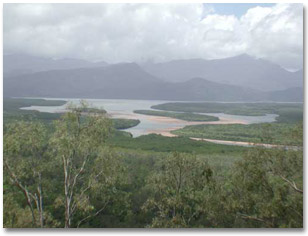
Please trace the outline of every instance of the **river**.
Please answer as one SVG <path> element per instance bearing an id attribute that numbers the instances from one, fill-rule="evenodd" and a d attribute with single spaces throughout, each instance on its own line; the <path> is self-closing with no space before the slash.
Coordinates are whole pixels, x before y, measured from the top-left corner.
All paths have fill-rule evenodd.
<path id="1" fill-rule="evenodd" d="M 171 136 L 170 131 L 182 128 L 188 125 L 205 124 L 247 124 L 269 122 L 274 122 L 278 115 L 274 114 L 267 114 L 263 116 L 246 116 L 232 115 L 221 113 L 199 113 L 202 114 L 215 116 L 219 117 L 219 121 L 203 122 L 199 122 L 185 121 L 172 118 L 137 114 L 132 111 L 136 110 L 151 109 L 151 106 L 168 102 L 170 101 L 150 100 L 137 100 L 115 99 L 86 99 L 90 107 L 102 108 L 105 109 L 112 118 L 138 119 L 141 121 L 137 126 L 124 130 L 130 133 L 135 137 L 151 133 L 161 134 L 167 136 Z M 42 112 L 48 112 L 52 113 L 65 112 L 67 104 L 60 106 L 34 106 L 21 108 L 21 109 L 32 110 L 36 110 Z M 68 103 L 78 104 L 81 99 L 47 98 L 43 98 L 47 100 L 64 100 Z"/>

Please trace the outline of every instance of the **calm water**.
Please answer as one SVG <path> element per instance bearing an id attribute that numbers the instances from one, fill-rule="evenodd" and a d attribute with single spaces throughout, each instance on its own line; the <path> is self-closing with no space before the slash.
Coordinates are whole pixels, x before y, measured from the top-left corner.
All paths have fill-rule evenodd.
<path id="1" fill-rule="evenodd" d="M 150 100 L 135 100 L 113 99 L 85 99 L 91 107 L 101 108 L 105 109 L 112 118 L 118 118 L 139 119 L 141 124 L 125 130 L 129 132 L 135 137 L 150 133 L 164 133 L 176 129 L 183 128 L 184 126 L 198 124 L 199 122 L 191 122 L 145 115 L 132 113 L 134 110 L 145 109 L 151 109 L 151 106 L 167 102 L 169 101 Z M 220 121 L 212 122 L 201 122 L 203 123 L 225 124 L 230 123 L 240 123 L 247 124 L 267 122 L 274 122 L 278 115 L 274 114 L 268 114 L 264 116 L 246 116 L 230 115 L 222 113 L 202 113 L 219 117 Z M 60 106 L 34 106 L 22 108 L 20 109 L 34 110 L 53 113 L 60 112 L 65 112 L 67 104 Z M 61 99 L 63 98 L 51 99 L 47 100 L 63 100 L 75 104 L 79 103 L 80 99 Z"/>

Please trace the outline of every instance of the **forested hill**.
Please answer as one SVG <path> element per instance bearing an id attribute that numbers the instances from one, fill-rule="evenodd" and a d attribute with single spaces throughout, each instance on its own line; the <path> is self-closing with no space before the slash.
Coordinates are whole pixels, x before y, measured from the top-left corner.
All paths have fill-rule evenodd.
<path id="1" fill-rule="evenodd" d="M 38 72 L 42 71 L 57 70 L 73 69 L 80 68 L 87 68 L 100 67 L 108 65 L 107 63 L 102 61 L 100 62 L 93 63 L 85 60 L 69 58 L 60 59 L 56 59 L 46 58 L 34 56 L 23 54 L 13 54 L 9 55 L 4 55 L 3 58 L 4 76 L 11 76 Z"/>
<path id="2" fill-rule="evenodd" d="M 296 72 L 290 72 L 279 66 L 263 59 L 257 59 L 245 54 L 234 57 L 214 60 L 195 59 L 181 60 L 174 60 L 169 62 L 159 63 L 149 63 L 143 64 L 143 68 L 149 73 L 170 82 L 183 82 L 195 77 L 199 77 L 216 82 L 242 86 L 263 91 L 283 90 L 293 87 L 301 87 L 303 82 L 303 69 Z"/>
<path id="3" fill-rule="evenodd" d="M 301 102 L 303 98 L 302 86 L 294 87 L 299 83 L 294 83 L 293 87 L 282 89 L 278 86 L 272 91 L 263 91 L 243 86 L 214 81 L 206 77 L 193 77 L 188 80 L 175 82 L 167 81 L 147 72 L 140 66 L 135 63 L 124 63 L 100 66 L 86 65 L 81 61 L 77 61 L 73 66 L 78 66 L 80 63 L 86 67 L 80 68 L 60 69 L 43 71 L 13 75 L 4 75 L 4 97 L 37 97 L 92 98 L 129 99 L 166 100 L 191 101 L 266 101 Z M 4 66 L 8 65 L 5 62 Z M 229 78 L 226 74 L 226 79 Z M 50 67 L 46 66 L 45 69 Z M 281 86 L 286 87 L 286 85 Z"/>

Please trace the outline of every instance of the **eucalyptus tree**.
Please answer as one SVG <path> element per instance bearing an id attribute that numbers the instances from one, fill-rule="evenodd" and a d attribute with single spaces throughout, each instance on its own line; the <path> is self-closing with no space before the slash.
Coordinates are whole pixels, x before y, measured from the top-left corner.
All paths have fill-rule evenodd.
<path id="1" fill-rule="evenodd" d="M 63 175 L 64 197 L 57 200 L 63 202 L 65 210 L 65 227 L 67 228 L 79 225 L 72 225 L 73 218 L 77 210 L 86 211 L 91 211 L 91 206 L 89 203 L 89 191 L 94 188 L 97 184 L 98 179 L 105 177 L 107 182 L 110 176 L 106 175 L 106 166 L 94 172 L 96 164 L 99 166 L 99 159 L 104 155 L 102 149 L 105 143 L 112 131 L 112 123 L 104 113 L 98 112 L 86 112 L 87 104 L 83 102 L 77 106 L 70 105 L 68 112 L 62 116 L 60 120 L 55 121 L 55 131 L 50 141 L 52 152 L 56 159 L 61 163 L 63 170 Z M 103 206 L 92 215 L 99 214 L 105 206 Z"/>
<path id="2" fill-rule="evenodd" d="M 36 122 L 28 122 L 21 121 L 8 124 L 4 135 L 4 166 L 5 172 L 9 177 L 10 181 L 23 193 L 25 200 L 31 211 L 32 219 L 32 226 L 35 227 L 39 224 L 40 227 L 44 227 L 44 212 L 43 195 L 42 178 L 44 178 L 44 172 L 48 166 L 49 161 L 48 154 L 48 133 L 46 128 L 42 123 Z"/>
<path id="3" fill-rule="evenodd" d="M 195 155 L 174 153 L 161 161 L 158 165 L 156 170 L 153 175 L 149 178 L 148 182 L 149 186 L 152 190 L 152 195 L 143 206 L 143 208 L 146 212 L 153 211 L 155 215 L 150 227 L 193 227 L 197 225 L 200 226 L 197 222 L 205 213 L 202 206 L 204 203 L 204 197 L 212 186 L 212 171 L 206 161 L 197 158 Z"/>
<path id="4" fill-rule="evenodd" d="M 231 180 L 232 189 L 229 200 L 235 215 L 235 225 L 239 227 L 303 227 L 303 150 L 301 147 L 293 148 L 287 147 L 272 149 L 258 148 L 252 149 L 246 153 L 243 159 L 235 165 L 233 177 Z M 297 140 L 297 143 L 302 143 L 303 136 L 302 125 L 298 125 L 290 134 L 290 139 Z"/>

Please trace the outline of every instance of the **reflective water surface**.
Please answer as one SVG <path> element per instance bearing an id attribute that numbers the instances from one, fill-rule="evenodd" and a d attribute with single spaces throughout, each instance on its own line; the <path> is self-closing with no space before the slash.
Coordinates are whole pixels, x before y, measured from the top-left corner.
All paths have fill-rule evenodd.
<path id="1" fill-rule="evenodd" d="M 278 115 L 274 114 L 267 114 L 264 116 L 246 116 L 232 115 L 221 113 L 199 113 L 215 116 L 219 118 L 219 121 L 205 122 L 193 122 L 180 120 L 172 118 L 145 115 L 132 113 L 134 110 L 147 109 L 151 109 L 151 106 L 167 102 L 169 101 L 149 100 L 136 100 L 114 99 L 86 99 L 90 107 L 102 108 L 105 109 L 112 118 L 116 118 L 139 119 L 140 121 L 139 125 L 125 130 L 129 132 L 135 137 L 146 134 L 154 133 L 172 136 L 169 131 L 181 128 L 188 125 L 203 124 L 232 124 L 236 123 L 243 124 L 247 124 L 267 122 L 274 122 Z M 67 104 L 60 106 L 34 106 L 21 108 L 21 109 L 32 110 L 36 110 L 42 112 L 51 112 L 49 113 L 65 112 L 68 103 L 78 104 L 81 99 L 68 99 L 58 98 L 54 99 L 48 98 L 48 100 L 63 100 L 67 101 Z"/>

